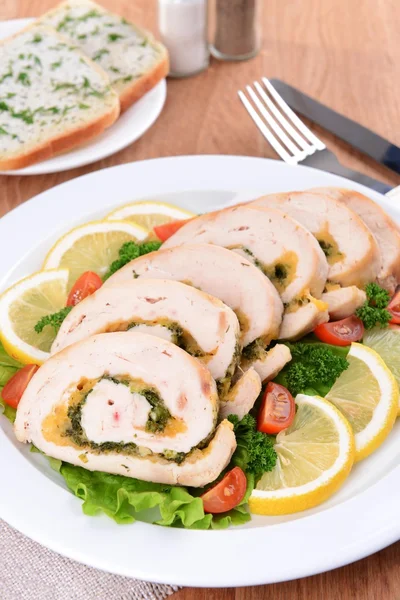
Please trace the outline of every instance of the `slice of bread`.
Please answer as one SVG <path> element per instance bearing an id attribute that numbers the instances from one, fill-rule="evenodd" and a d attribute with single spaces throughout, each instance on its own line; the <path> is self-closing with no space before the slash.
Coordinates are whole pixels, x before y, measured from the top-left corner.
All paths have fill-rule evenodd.
<path id="1" fill-rule="evenodd" d="M 168 74 L 169 67 L 168 54 L 164 46 L 156 41 L 150 33 L 137 27 L 120 16 L 111 13 L 91 0 L 70 0 L 61 4 L 40 18 L 40 22 L 51 26 L 78 46 L 83 52 L 105 70 L 109 76 L 113 87 L 119 94 L 122 112 L 153 87 Z"/>
<path id="2" fill-rule="evenodd" d="M 0 43 L 0 170 L 19 169 L 72 148 L 99 134 L 118 118 L 120 110 L 118 95 L 111 87 L 107 75 L 97 66 L 50 27 L 33 25 Z"/>

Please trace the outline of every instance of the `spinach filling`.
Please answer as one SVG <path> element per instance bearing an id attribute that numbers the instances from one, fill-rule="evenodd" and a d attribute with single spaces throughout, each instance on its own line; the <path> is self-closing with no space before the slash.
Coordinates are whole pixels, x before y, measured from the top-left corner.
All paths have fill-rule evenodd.
<path id="1" fill-rule="evenodd" d="M 295 312 L 297 309 L 310 303 L 310 298 L 306 296 L 305 296 L 295 298 L 294 299 L 287 303 L 283 303 L 284 307 L 286 313 Z"/>
<path id="2" fill-rule="evenodd" d="M 334 264 L 343 258 L 343 253 L 339 251 L 338 247 L 335 241 L 332 243 L 323 239 L 317 239 L 319 244 L 326 257 L 329 264 Z"/>
<path id="3" fill-rule="evenodd" d="M 171 415 L 160 396 L 155 392 L 151 390 L 143 390 L 141 393 L 146 399 L 152 407 L 150 411 L 146 425 L 146 431 L 156 433 L 163 432 L 168 422 L 171 418 Z"/>
<path id="4" fill-rule="evenodd" d="M 187 455 L 183 452 L 178 452 L 173 450 L 167 449 L 162 453 L 162 455 L 166 460 L 180 464 L 184 461 Z"/>
<path id="5" fill-rule="evenodd" d="M 101 453 L 112 451 L 118 453 L 123 452 L 126 454 L 138 454 L 138 447 L 135 443 L 113 442 L 104 442 L 99 444 L 88 439 L 84 431 L 81 423 L 82 419 L 82 411 L 88 397 L 94 388 L 84 393 L 79 401 L 69 406 L 67 413 L 70 425 L 64 434 L 80 447 L 86 447 Z M 112 382 L 116 384 L 124 385 L 130 388 L 132 392 L 138 391 L 148 402 L 152 407 L 149 413 L 145 428 L 146 431 L 154 433 L 162 433 L 171 419 L 171 415 L 158 393 L 152 389 L 143 389 L 137 390 L 135 385 L 127 379 L 122 379 L 106 375 L 101 378 Z"/>
<path id="6" fill-rule="evenodd" d="M 324 253 L 326 257 L 331 257 L 335 250 L 333 246 L 333 245 L 327 242 L 322 240 L 318 240 L 319 242 L 319 244 Z"/>
<path id="7" fill-rule="evenodd" d="M 245 347 L 243 349 L 242 353 L 242 357 L 246 360 L 250 361 L 254 361 L 262 358 L 265 354 L 265 343 L 260 339 L 256 339 Z"/>
<path id="8" fill-rule="evenodd" d="M 222 398 L 228 393 L 231 383 L 232 378 L 237 366 L 241 356 L 241 348 L 239 344 L 236 344 L 235 351 L 233 355 L 232 360 L 226 372 L 224 377 L 216 381 L 217 387 L 218 397 Z"/>
<path id="9" fill-rule="evenodd" d="M 127 325 L 127 330 L 137 327 L 141 325 L 145 325 L 152 326 L 159 325 L 171 331 L 172 335 L 172 342 L 179 346 L 182 346 L 183 340 L 184 332 L 182 328 L 178 323 L 174 322 L 169 322 L 165 321 L 165 322 L 150 321 L 148 322 L 145 321 L 141 322 L 132 322 Z"/>
<path id="10" fill-rule="evenodd" d="M 182 348 L 192 356 L 198 358 L 202 358 L 206 356 L 206 354 L 199 346 L 193 337 L 186 331 L 177 322 L 169 321 L 166 319 L 159 319 L 155 321 L 137 321 L 129 323 L 127 330 L 131 329 L 138 326 L 143 325 L 153 326 L 157 325 L 167 328 L 172 334 L 172 343 Z"/>
<path id="11" fill-rule="evenodd" d="M 243 251 L 251 257 L 253 262 L 255 266 L 261 270 L 273 283 L 281 287 L 284 286 L 289 274 L 288 268 L 284 264 L 280 263 L 268 267 L 263 263 L 247 248 L 243 247 Z"/>

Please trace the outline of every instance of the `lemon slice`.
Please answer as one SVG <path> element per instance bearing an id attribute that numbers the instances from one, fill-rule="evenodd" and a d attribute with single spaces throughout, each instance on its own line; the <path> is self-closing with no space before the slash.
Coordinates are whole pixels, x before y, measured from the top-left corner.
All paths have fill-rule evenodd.
<path id="1" fill-rule="evenodd" d="M 292 425 L 278 434 L 276 440 L 277 464 L 273 470 L 264 474 L 259 481 L 249 500 L 250 512 L 267 515 L 280 515 L 293 513 L 312 508 L 326 500 L 340 487 L 347 477 L 353 465 L 355 452 L 354 437 L 348 422 L 332 404 L 321 398 L 302 395 L 298 395 L 296 399 L 297 411 Z"/>
<path id="2" fill-rule="evenodd" d="M 171 221 L 188 219 L 196 215 L 173 205 L 161 202 L 153 201 L 142 201 L 135 203 L 127 204 L 109 213 L 106 218 L 110 220 L 123 220 L 137 224 L 146 229 L 148 233 L 152 231 L 154 227 Z"/>
<path id="3" fill-rule="evenodd" d="M 40 334 L 35 332 L 34 327 L 39 320 L 44 316 L 58 311 L 65 306 L 67 298 L 67 287 L 69 274 L 67 269 L 61 269 L 38 272 L 20 281 L 4 292 L 0 298 L 0 337 L 6 351 L 13 357 L 25 364 L 33 363 L 40 364 L 48 358 L 50 348 L 55 336 L 53 328 L 46 326 Z"/>
<path id="4" fill-rule="evenodd" d="M 355 435 L 356 453 L 356 461 L 365 458 L 379 447 L 389 434 L 394 424 L 397 414 L 399 398 L 399 390 L 394 377 L 384 362 L 375 351 L 361 344 L 352 343 L 348 356 L 349 368 L 342 373 L 326 396 L 326 399 L 333 403 L 349 421 Z"/>
<path id="5" fill-rule="evenodd" d="M 390 326 L 385 329 L 375 328 L 364 333 L 363 343 L 377 352 L 385 362 L 395 378 L 399 387 L 400 387 L 400 327 Z M 398 413 L 398 417 L 400 414 L 400 402 L 399 400 Z"/>
<path id="6" fill-rule="evenodd" d="M 138 225 L 120 221 L 94 221 L 73 229 L 63 236 L 51 249 L 45 259 L 43 269 L 68 268 L 70 272 L 69 289 L 84 271 L 94 271 L 101 277 L 106 273 L 111 263 L 118 258 L 119 249 L 126 241 L 143 241 L 147 236 L 147 231 Z"/>

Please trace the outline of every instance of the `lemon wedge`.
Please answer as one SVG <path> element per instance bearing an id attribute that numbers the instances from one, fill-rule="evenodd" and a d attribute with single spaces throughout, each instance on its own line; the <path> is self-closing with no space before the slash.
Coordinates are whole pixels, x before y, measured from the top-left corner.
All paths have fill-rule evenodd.
<path id="1" fill-rule="evenodd" d="M 356 462 L 368 456 L 379 447 L 389 434 L 394 424 L 397 414 L 399 399 L 399 390 L 395 378 L 383 360 L 374 350 L 361 344 L 353 343 L 348 354 L 349 368 L 342 373 L 326 396 L 326 400 L 332 402 L 348 420 L 354 432 L 356 449 Z"/>
<path id="2" fill-rule="evenodd" d="M 0 298 L 0 337 L 6 351 L 14 358 L 25 364 L 33 363 L 40 364 L 48 358 L 51 345 L 55 337 L 53 328 L 46 326 L 40 334 L 36 333 L 34 329 L 35 325 L 43 316 L 57 312 L 65 306 L 67 298 L 67 287 L 69 274 L 67 269 L 61 269 L 38 272 L 18 282 L 3 293 Z"/>
<path id="3" fill-rule="evenodd" d="M 43 269 L 68 268 L 70 275 L 68 287 L 70 288 L 82 273 L 89 271 L 93 271 L 101 277 L 106 273 L 111 263 L 118 258 L 118 251 L 124 243 L 130 241 L 143 241 L 147 236 L 147 231 L 138 225 L 121 221 L 94 221 L 84 225 L 74 228 L 58 240 L 48 253 L 44 262 Z"/>
<path id="4" fill-rule="evenodd" d="M 273 470 L 264 474 L 259 481 L 249 500 L 250 512 L 266 515 L 280 515 L 293 513 L 312 508 L 326 500 L 340 487 L 347 477 L 353 465 L 355 450 L 354 437 L 348 422 L 332 404 L 321 398 L 303 395 L 297 395 L 296 400 L 297 411 L 292 425 L 278 434 L 276 440 L 277 464 Z"/>
<path id="5" fill-rule="evenodd" d="M 141 226 L 150 234 L 154 227 L 172 221 L 188 219 L 196 216 L 192 213 L 170 204 L 156 201 L 142 201 L 135 203 L 127 204 L 109 213 L 106 218 L 110 220 L 124 220 Z"/>
<path id="6" fill-rule="evenodd" d="M 392 373 L 396 380 L 399 387 L 400 387 L 400 327 L 390 326 L 387 329 L 375 328 L 364 333 L 363 343 L 377 352 L 384 361 Z M 400 402 L 399 400 L 398 412 L 398 416 L 400 416 Z"/>

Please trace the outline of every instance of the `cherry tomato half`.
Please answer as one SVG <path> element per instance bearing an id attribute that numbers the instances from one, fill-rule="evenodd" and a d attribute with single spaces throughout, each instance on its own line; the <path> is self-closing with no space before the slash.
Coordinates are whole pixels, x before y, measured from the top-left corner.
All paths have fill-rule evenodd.
<path id="1" fill-rule="evenodd" d="M 354 342 L 360 341 L 363 337 L 364 333 L 364 326 L 362 321 L 354 315 L 341 320 L 325 323 L 317 326 L 314 333 L 318 339 L 325 343 L 338 346 L 346 346 Z"/>
<path id="2" fill-rule="evenodd" d="M 246 493 L 247 481 L 245 474 L 240 467 L 235 467 L 225 475 L 221 481 L 204 493 L 201 497 L 203 501 L 204 512 L 216 514 L 226 512 L 236 507 L 243 499 Z"/>
<path id="3" fill-rule="evenodd" d="M 102 281 L 100 277 L 94 272 L 89 271 L 82 274 L 77 280 L 71 290 L 68 297 L 67 302 L 67 306 L 74 306 L 83 300 L 83 299 L 92 294 L 99 289 L 102 285 Z"/>
<path id="4" fill-rule="evenodd" d="M 399 288 L 391 300 L 387 308 L 387 310 L 391 313 L 392 317 L 390 323 L 395 324 L 400 324 L 400 288 Z"/>
<path id="5" fill-rule="evenodd" d="M 14 374 L 5 385 L 1 393 L 1 396 L 5 403 L 16 409 L 27 386 L 33 376 L 39 368 L 36 364 L 30 364 L 25 366 Z"/>
<path id="6" fill-rule="evenodd" d="M 187 219 L 185 220 L 179 220 L 170 222 L 153 227 L 154 234 L 158 237 L 160 241 L 164 242 L 168 239 L 182 227 L 192 219 Z"/>
<path id="7" fill-rule="evenodd" d="M 260 410 L 258 415 L 257 428 L 261 432 L 269 434 L 276 434 L 290 426 L 293 421 L 295 414 L 295 402 L 290 392 L 283 386 L 277 383 L 269 382 L 264 393 Z"/>

